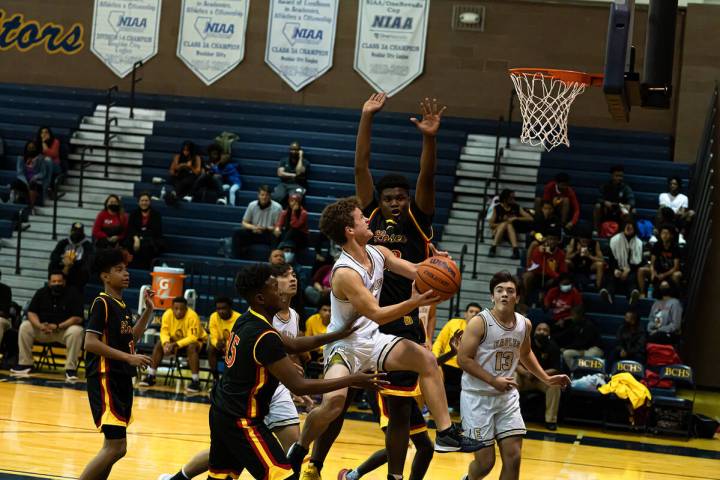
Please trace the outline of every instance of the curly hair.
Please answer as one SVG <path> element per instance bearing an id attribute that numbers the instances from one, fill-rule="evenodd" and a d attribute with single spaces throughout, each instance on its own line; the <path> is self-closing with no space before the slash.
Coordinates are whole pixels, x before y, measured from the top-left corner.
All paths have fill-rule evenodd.
<path id="1" fill-rule="evenodd" d="M 324 208 L 320 218 L 319 228 L 322 233 L 331 240 L 339 245 L 344 245 L 347 241 L 345 234 L 345 227 L 354 227 L 354 222 L 353 213 L 356 208 L 360 208 L 359 200 L 355 197 L 347 197 L 328 205 Z"/>

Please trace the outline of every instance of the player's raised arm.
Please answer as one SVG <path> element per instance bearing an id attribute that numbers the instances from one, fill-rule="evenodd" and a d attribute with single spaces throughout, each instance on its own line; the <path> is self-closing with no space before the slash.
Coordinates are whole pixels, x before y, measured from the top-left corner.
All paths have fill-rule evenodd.
<path id="1" fill-rule="evenodd" d="M 563 374 L 549 376 L 539 363 L 531 347 L 531 338 L 532 326 L 529 319 L 525 319 L 526 323 L 526 334 L 521 347 L 521 352 L 520 363 L 532 374 L 544 383 L 548 385 L 557 385 L 563 388 L 567 387 L 570 383 L 569 377 Z"/>
<path id="2" fill-rule="evenodd" d="M 386 100 L 386 93 L 377 93 L 370 96 L 363 106 L 357 134 L 355 156 L 355 179 L 356 195 L 360 201 L 362 209 L 366 208 L 373 200 L 374 192 L 373 180 L 369 165 L 370 161 L 372 124 L 373 116 L 383 108 Z"/>
<path id="3" fill-rule="evenodd" d="M 408 299 L 400 303 L 383 307 L 379 305 L 378 301 L 364 285 L 360 276 L 350 268 L 342 268 L 335 271 L 332 281 L 333 292 L 340 298 L 348 300 L 359 315 L 364 316 L 381 325 L 405 316 L 417 308 L 421 306 L 437 303 L 440 299 L 430 290 L 420 295 L 413 287 L 413 295 Z"/>
<path id="4" fill-rule="evenodd" d="M 442 115 L 447 107 L 438 105 L 436 98 L 431 99 L 426 97 L 420 104 L 420 110 L 422 115 L 420 119 L 414 117 L 410 119 L 423 135 L 423 145 L 420 162 L 420 172 L 417 179 L 415 194 L 415 202 L 417 206 L 424 214 L 431 215 L 435 210 L 435 176 L 437 161 L 436 135 L 439 129 Z"/>

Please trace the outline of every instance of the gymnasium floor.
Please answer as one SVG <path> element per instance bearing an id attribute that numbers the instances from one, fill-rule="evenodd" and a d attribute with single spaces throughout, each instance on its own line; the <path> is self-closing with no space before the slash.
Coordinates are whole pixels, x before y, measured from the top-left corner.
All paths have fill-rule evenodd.
<path id="1" fill-rule="evenodd" d="M 44 375 L 20 382 L 0 373 L 0 479 L 72 479 L 77 477 L 88 460 L 96 453 L 102 442 L 102 435 L 97 433 L 90 417 L 86 394 L 82 383 L 68 387 L 57 375 Z M 623 434 L 614 434 L 588 429 L 561 428 L 554 434 L 536 425 L 531 425 L 523 447 L 522 479 L 626 480 L 720 479 L 720 440 L 678 440 Z M 153 480 L 162 472 L 174 473 L 180 465 L 195 453 L 209 446 L 207 419 L 208 406 L 206 396 L 200 395 L 188 398 L 169 389 L 136 395 L 133 422 L 129 430 L 127 456 L 116 465 L 110 478 Z M 384 443 L 375 422 L 349 420 L 335 445 L 323 472 L 326 480 L 335 480 L 339 468 L 355 466 Z M 460 479 L 471 457 L 467 454 L 442 454 L 433 459 L 427 479 Z M 698 396 L 698 410 L 711 415 L 718 415 L 720 394 Z M 381 469 L 363 478 L 370 480 L 385 480 L 385 470 Z M 488 478 L 498 479 L 499 464 Z"/>

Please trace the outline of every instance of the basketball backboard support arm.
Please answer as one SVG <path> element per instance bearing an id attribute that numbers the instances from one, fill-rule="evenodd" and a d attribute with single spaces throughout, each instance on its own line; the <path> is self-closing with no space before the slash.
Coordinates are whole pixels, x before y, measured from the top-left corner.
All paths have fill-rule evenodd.
<path id="1" fill-rule="evenodd" d="M 611 117 L 616 120 L 628 122 L 631 105 L 640 105 L 639 82 L 639 75 L 634 70 L 635 51 L 632 42 L 632 35 L 634 19 L 634 0 L 618 0 L 610 4 L 603 88 Z"/>

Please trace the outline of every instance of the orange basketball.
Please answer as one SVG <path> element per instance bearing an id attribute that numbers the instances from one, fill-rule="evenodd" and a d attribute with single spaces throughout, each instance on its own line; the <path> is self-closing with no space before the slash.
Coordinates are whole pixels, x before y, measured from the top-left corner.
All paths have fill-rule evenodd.
<path id="1" fill-rule="evenodd" d="M 442 300 L 447 300 L 457 293 L 460 288 L 462 279 L 460 271 L 454 261 L 447 257 L 441 256 L 434 256 L 428 258 L 418 266 L 417 275 L 415 282 L 416 288 L 422 294 L 431 288 Z"/>

